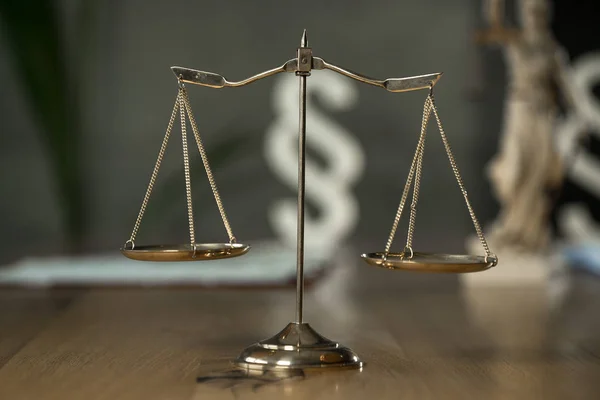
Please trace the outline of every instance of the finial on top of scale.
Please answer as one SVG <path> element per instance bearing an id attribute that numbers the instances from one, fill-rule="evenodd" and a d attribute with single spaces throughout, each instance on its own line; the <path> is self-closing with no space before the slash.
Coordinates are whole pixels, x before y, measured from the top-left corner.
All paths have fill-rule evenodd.
<path id="1" fill-rule="evenodd" d="M 301 40 L 300 48 L 301 47 L 307 47 L 308 45 L 306 29 L 304 29 L 303 34 Z"/>

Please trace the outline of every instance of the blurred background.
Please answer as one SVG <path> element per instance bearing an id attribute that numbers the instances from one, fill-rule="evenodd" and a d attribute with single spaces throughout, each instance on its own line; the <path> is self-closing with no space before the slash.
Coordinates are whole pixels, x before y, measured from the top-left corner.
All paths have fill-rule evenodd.
<path id="1" fill-rule="evenodd" d="M 120 256 L 118 250 L 129 237 L 163 137 L 177 91 L 177 82 L 169 68 L 175 65 L 219 73 L 235 81 L 282 64 L 294 56 L 304 28 L 315 56 L 376 78 L 409 76 L 435 72 L 445 73 L 436 87 L 437 105 L 474 208 L 484 227 L 499 213 L 484 167 L 498 150 L 507 80 L 501 48 L 475 43 L 474 32 L 486 26 L 480 1 L 425 0 L 352 2 L 306 0 L 302 4 L 277 1 L 181 1 L 5 1 L 0 1 L 0 191 L 0 261 L 3 283 L 22 283 L 37 275 L 44 283 L 74 281 L 120 282 L 131 265 L 130 281 L 148 272 Z M 317 272 L 339 248 L 352 256 L 383 249 L 417 143 L 425 91 L 393 94 L 321 70 L 308 78 L 309 96 L 307 139 L 307 242 L 316 259 L 307 258 Z M 249 260 L 224 261 L 223 268 L 188 273 L 215 274 L 217 281 L 246 276 L 256 282 L 271 279 L 274 268 L 279 268 L 278 282 L 294 277 L 297 78 L 287 73 L 236 90 L 188 87 L 194 111 L 235 236 L 260 250 Z M 427 145 L 415 237 L 416 246 L 423 251 L 463 253 L 467 237 L 475 232 L 436 131 L 432 127 Z M 600 188 L 597 131 L 592 130 L 580 146 L 552 215 L 556 239 L 570 243 L 597 243 Z M 584 107 L 588 126 L 599 126 L 600 34 L 592 1 L 569 2 L 555 0 L 552 30 L 569 55 L 572 79 L 585 86 L 589 95 Z M 187 241 L 185 193 L 178 123 L 138 236 L 138 243 L 177 243 Z M 198 156 L 193 151 L 192 180 L 197 241 L 226 241 L 226 235 Z M 514 3 L 506 2 L 507 24 L 517 25 Z M 566 110 L 557 125 L 557 136 L 570 113 Z M 405 228 L 400 229 L 396 246 L 401 247 Z M 272 269 L 265 268 L 265 259 L 271 260 Z M 198 282 L 212 278 L 199 274 Z"/>

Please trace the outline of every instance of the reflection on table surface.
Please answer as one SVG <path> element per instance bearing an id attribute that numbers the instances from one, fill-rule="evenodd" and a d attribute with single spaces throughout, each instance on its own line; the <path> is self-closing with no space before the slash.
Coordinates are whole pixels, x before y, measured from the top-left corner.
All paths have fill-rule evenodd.
<path id="1" fill-rule="evenodd" d="M 384 271 L 351 262 L 338 266 L 307 292 L 305 319 L 322 334 L 354 349 L 366 363 L 364 370 L 294 373 L 247 373 L 232 368 L 229 363 L 245 346 L 279 332 L 294 316 L 294 290 L 97 289 L 75 290 L 0 290 L 0 398 L 5 399 L 85 399 L 186 399 L 283 398 L 406 399 L 449 398 L 524 399 L 600 398 L 600 280 L 581 275 L 573 276 L 569 289 L 558 298 L 547 286 L 461 287 L 455 277 Z"/>

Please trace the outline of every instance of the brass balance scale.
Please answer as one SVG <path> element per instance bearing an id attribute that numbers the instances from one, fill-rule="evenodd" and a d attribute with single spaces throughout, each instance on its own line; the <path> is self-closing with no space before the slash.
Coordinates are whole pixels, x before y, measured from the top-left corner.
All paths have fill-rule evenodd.
<path id="1" fill-rule="evenodd" d="M 429 91 L 424 104 L 420 136 L 402 195 L 385 248 L 380 252 L 366 253 L 361 256 L 368 264 L 393 270 L 407 270 L 424 272 L 459 273 L 482 271 L 497 265 L 498 259 L 490 250 L 471 205 L 438 114 L 433 95 L 433 88 L 442 74 L 438 73 L 405 78 L 392 78 L 381 80 L 369 78 L 327 62 L 321 58 L 313 56 L 304 31 L 296 57 L 286 62 L 281 66 L 261 73 L 241 81 L 231 82 L 218 74 L 178 67 L 171 67 L 178 80 L 179 88 L 175 103 L 153 172 L 131 235 L 121 250 L 127 258 L 144 261 L 189 261 L 212 260 L 241 256 L 249 251 L 251 246 L 237 242 L 224 209 L 191 108 L 185 85 L 189 83 L 213 88 L 240 87 L 283 72 L 294 73 L 299 79 L 299 125 L 297 271 L 296 319 L 276 335 L 246 348 L 232 363 L 238 367 L 250 370 L 266 370 L 362 368 L 363 363 L 352 350 L 323 337 L 303 321 L 304 281 L 304 220 L 305 174 L 306 96 L 306 84 L 312 70 L 329 70 L 367 84 L 379 87 L 391 92 L 404 92 L 423 89 Z M 485 254 L 481 256 L 426 253 L 413 251 L 412 245 L 427 127 L 432 112 L 437 123 L 444 147 Z M 176 245 L 136 245 L 135 240 L 160 168 L 177 114 L 181 122 L 183 154 L 190 243 Z M 228 237 L 228 242 L 218 243 L 196 243 L 192 204 L 186 113 L 219 211 Z M 406 244 L 401 252 L 390 251 L 412 185 L 413 190 Z"/>

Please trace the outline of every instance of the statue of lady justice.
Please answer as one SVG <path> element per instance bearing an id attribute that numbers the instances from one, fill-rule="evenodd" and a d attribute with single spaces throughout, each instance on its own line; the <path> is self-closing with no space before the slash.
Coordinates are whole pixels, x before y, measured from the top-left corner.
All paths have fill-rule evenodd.
<path id="1" fill-rule="evenodd" d="M 488 0 L 485 12 L 490 28 L 477 34 L 478 43 L 495 43 L 503 47 L 509 78 L 509 83 L 504 112 L 504 125 L 501 135 L 499 153 L 491 160 L 487 171 L 501 209 L 489 235 L 494 247 L 510 249 L 523 252 L 538 252 L 548 245 L 550 237 L 549 214 L 553 204 L 554 194 L 560 187 L 564 178 L 563 162 L 554 145 L 554 127 L 561 99 L 568 107 L 574 104 L 566 80 L 567 57 L 553 37 L 550 27 L 550 6 L 548 0 L 519 0 L 520 29 L 507 29 L 503 23 L 503 0 Z"/>
<path id="2" fill-rule="evenodd" d="M 502 46 L 507 67 L 508 85 L 504 108 L 504 122 L 500 138 L 499 151 L 490 163 L 487 170 L 494 193 L 500 204 L 501 210 L 488 235 L 490 247 L 494 248 L 500 262 L 499 266 L 481 274 L 465 274 L 461 276 L 469 319 L 484 332 L 493 343 L 504 343 L 508 340 L 525 347 L 537 346 L 547 338 L 546 322 L 553 305 L 560 302 L 567 286 L 560 265 L 552 260 L 555 251 L 549 251 L 550 231 L 549 216 L 555 197 L 564 179 L 567 160 L 563 159 L 555 146 L 555 127 L 561 103 L 568 107 L 574 107 L 574 99 L 567 81 L 567 58 L 550 31 L 550 0 L 517 0 L 520 28 L 508 30 L 503 23 L 503 0 L 488 0 L 485 11 L 489 28 L 475 37 L 479 43 L 493 43 Z M 480 294 L 491 286 L 506 284 L 531 284 L 526 295 L 507 298 L 500 306 L 512 312 L 498 315 L 498 299 Z M 514 325 L 531 322 L 527 335 L 514 335 Z M 479 241 L 469 240 L 467 245 L 471 251 L 481 252 Z"/>

